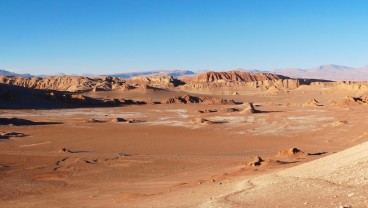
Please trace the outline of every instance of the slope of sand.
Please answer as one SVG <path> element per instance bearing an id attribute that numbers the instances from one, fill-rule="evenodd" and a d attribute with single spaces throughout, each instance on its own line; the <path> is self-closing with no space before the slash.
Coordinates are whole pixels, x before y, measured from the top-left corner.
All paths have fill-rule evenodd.
<path id="1" fill-rule="evenodd" d="M 368 142 L 365 143 L 320 159 L 278 172 L 258 177 L 239 183 L 234 191 L 218 197 L 211 201 L 202 204 L 203 207 L 236 207 L 240 206 L 263 207 L 361 207 L 368 207 Z"/>

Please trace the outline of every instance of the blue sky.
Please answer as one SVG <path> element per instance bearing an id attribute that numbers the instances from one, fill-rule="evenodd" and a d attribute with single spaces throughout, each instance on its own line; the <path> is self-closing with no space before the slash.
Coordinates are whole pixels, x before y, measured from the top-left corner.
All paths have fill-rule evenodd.
<path id="1" fill-rule="evenodd" d="M 101 74 L 134 71 L 177 69 L 182 70 L 225 70 L 237 68 L 247 68 L 268 69 L 292 67 L 306 68 L 329 63 L 358 67 L 368 64 L 368 1 L 346 0 L 222 0 L 99 0 L 0 0 L 0 68 L 22 73 L 27 72 L 34 74 L 77 73 L 90 73 Z"/>

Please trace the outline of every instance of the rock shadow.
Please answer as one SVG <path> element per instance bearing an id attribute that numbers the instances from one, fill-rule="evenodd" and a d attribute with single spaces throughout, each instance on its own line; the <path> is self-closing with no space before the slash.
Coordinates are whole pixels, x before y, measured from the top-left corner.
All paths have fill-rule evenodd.
<path id="1" fill-rule="evenodd" d="M 6 125 L 23 126 L 40 125 L 47 125 L 62 124 L 62 122 L 35 122 L 30 120 L 17 118 L 0 118 L 0 125 Z"/>

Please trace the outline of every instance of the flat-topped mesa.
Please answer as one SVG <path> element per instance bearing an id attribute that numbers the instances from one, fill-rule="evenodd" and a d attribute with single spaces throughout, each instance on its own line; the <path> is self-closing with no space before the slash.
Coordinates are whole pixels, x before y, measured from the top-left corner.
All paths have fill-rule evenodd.
<path id="1" fill-rule="evenodd" d="M 182 91 L 200 93 L 211 93 L 215 92 L 219 94 L 224 94 L 228 95 L 233 94 L 234 90 L 235 92 L 242 91 L 246 88 L 249 89 L 255 89 L 266 90 L 271 88 L 268 92 L 272 91 L 272 89 L 276 89 L 279 91 L 286 89 L 295 89 L 304 84 L 309 85 L 311 80 L 293 79 L 285 76 L 269 73 L 254 73 L 235 71 L 231 71 L 229 72 L 209 72 L 199 75 L 195 77 L 181 77 L 180 79 L 186 83 L 185 85 L 179 87 Z M 229 90 L 231 87 L 231 91 Z"/>
<path id="2" fill-rule="evenodd" d="M 48 90 L 65 91 L 72 92 L 91 91 L 95 89 L 100 90 L 111 90 L 113 85 L 122 85 L 125 83 L 125 79 L 109 77 L 92 78 L 81 76 L 51 76 L 42 78 L 38 77 L 28 78 L 22 77 L 4 76 L 0 76 L 0 84 L 4 84 L 34 89 Z"/>
<path id="3" fill-rule="evenodd" d="M 260 81 L 271 80 L 290 79 L 290 78 L 285 76 L 268 73 L 254 73 L 235 71 L 230 71 L 228 72 L 209 72 L 202 74 L 198 75 L 198 76 L 193 78 L 192 80 L 196 82 L 211 82 L 223 80 L 226 81 L 232 81 L 249 82 Z"/>

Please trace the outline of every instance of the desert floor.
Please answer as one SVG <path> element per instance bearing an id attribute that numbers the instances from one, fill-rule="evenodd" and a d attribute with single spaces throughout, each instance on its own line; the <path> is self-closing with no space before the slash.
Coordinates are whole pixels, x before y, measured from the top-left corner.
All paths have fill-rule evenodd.
<path id="1" fill-rule="evenodd" d="M 0 139 L 0 206 L 5 207 L 277 207 L 364 207 L 368 206 L 368 181 L 367 130 L 368 122 L 366 118 L 367 106 L 363 105 L 342 106 L 335 103 L 346 95 L 342 93 L 327 94 L 316 91 L 305 91 L 301 89 L 290 92 L 221 96 L 243 102 L 253 102 L 256 109 L 261 112 L 246 115 L 236 112 L 217 111 L 199 114 L 199 110 L 217 110 L 234 107 L 242 111 L 243 105 L 165 104 L 129 105 L 118 107 L 85 108 L 41 110 L 43 109 L 0 110 L 1 117 L 8 118 L 14 117 L 33 121 L 20 125 L 0 125 L 1 131 L 22 133 L 26 136 Z M 279 151 L 289 149 L 295 147 L 301 150 L 306 154 L 281 157 L 276 156 Z M 258 167 L 247 165 L 258 155 L 267 161 Z M 120 117 L 140 121 L 136 123 L 115 122 L 111 119 Z M 201 124 L 192 122 L 197 118 L 204 118 L 212 122 Z M 318 105 L 307 104 L 312 98 L 319 101 Z M 353 174 L 358 167 L 361 174 Z M 162 95 L 158 94 L 156 99 L 162 99 Z M 355 161 L 361 161 L 358 166 Z"/>

